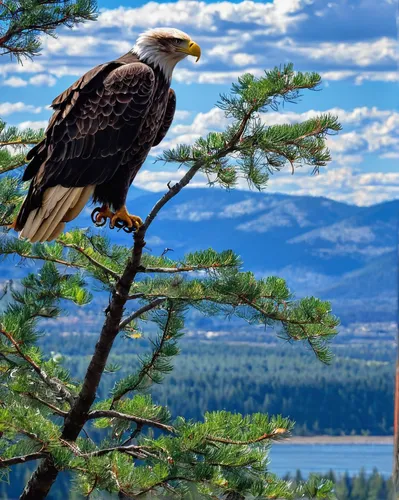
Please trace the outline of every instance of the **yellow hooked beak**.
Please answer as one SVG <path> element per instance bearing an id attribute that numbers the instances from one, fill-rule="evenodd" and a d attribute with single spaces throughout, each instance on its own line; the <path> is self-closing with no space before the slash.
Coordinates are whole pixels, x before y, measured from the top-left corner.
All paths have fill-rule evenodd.
<path id="1" fill-rule="evenodd" d="M 201 50 L 199 45 L 193 41 L 188 41 L 187 46 L 185 47 L 180 47 L 178 50 L 186 54 L 196 57 L 196 61 L 197 63 L 201 56 Z"/>

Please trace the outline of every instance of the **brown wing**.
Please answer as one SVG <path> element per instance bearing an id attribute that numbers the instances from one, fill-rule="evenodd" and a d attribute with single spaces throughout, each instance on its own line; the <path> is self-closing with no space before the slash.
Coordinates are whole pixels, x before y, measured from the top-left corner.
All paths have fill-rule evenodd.
<path id="1" fill-rule="evenodd" d="M 167 105 L 162 126 L 159 130 L 156 138 L 154 142 L 153 141 L 153 146 L 157 146 L 163 139 L 166 135 L 173 121 L 174 116 L 176 107 L 176 97 L 175 93 L 173 89 L 169 89 L 169 96 Z"/>
<path id="2" fill-rule="evenodd" d="M 92 185 L 104 182 L 112 178 L 118 168 L 125 163 L 124 158 L 134 140 L 138 135 L 151 103 L 155 78 L 152 69 L 147 65 L 137 62 L 125 65 L 117 61 L 93 69 L 52 102 L 56 111 L 50 121 L 44 142 L 36 147 L 31 155 L 32 159 L 24 174 L 24 181 L 34 177 L 35 189 L 38 193 L 49 187 L 60 185 L 67 187 Z"/>
<path id="3" fill-rule="evenodd" d="M 50 119 L 49 123 L 46 130 L 47 139 L 43 140 L 28 152 L 27 158 L 30 162 L 24 173 L 23 180 L 28 180 L 32 179 L 46 158 L 47 146 L 49 142 L 49 132 L 56 121 L 63 117 L 65 118 L 68 113 L 77 102 L 83 89 L 92 90 L 101 85 L 101 80 L 105 79 L 111 71 L 123 63 L 116 61 L 112 61 L 95 67 L 82 76 L 67 89 L 53 100 L 51 106 L 55 111 Z"/>

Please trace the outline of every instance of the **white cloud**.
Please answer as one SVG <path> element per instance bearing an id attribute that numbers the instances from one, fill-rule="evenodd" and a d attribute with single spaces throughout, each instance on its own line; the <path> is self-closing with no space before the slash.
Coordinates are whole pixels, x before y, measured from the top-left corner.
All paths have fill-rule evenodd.
<path id="1" fill-rule="evenodd" d="M 319 196 L 324 196 L 339 201 L 355 204 L 361 206 L 367 206 L 389 200 L 395 198 L 399 198 L 399 173 L 366 173 L 347 167 L 333 168 L 321 171 L 319 175 L 312 177 L 299 173 L 293 176 L 282 174 L 274 176 L 270 182 L 268 190 L 272 192 L 281 192 L 300 196 L 304 195 Z"/>
<path id="2" fill-rule="evenodd" d="M 399 199 L 399 173 L 393 172 L 386 173 L 378 172 L 371 172 L 365 173 L 345 165 L 345 167 L 322 169 L 319 175 L 311 176 L 308 171 L 299 170 L 292 176 L 287 169 L 271 177 L 266 192 L 281 193 L 299 196 L 311 196 L 324 197 L 361 206 L 367 206 L 393 199 Z M 249 227 L 245 222 L 239 229 L 265 232 L 275 224 L 284 225 L 299 224 L 306 228 L 308 222 L 304 213 L 287 210 L 282 213 L 276 204 L 270 217 L 254 219 Z M 233 204 L 220 210 L 196 205 L 187 207 L 184 212 L 180 211 L 178 216 L 187 219 L 187 212 L 192 210 L 193 214 L 191 220 L 210 219 L 212 212 L 214 217 L 237 217 L 262 210 L 261 201 L 259 205 L 244 204 Z M 186 171 L 182 169 L 176 172 L 143 170 L 139 172 L 134 182 L 135 187 L 154 192 L 163 192 L 167 190 L 166 184 L 170 181 L 173 183 L 179 181 Z M 199 173 L 188 186 L 192 188 L 202 188 L 207 186 L 207 178 Z M 237 189 L 244 190 L 249 190 L 247 183 L 242 178 L 238 184 Z"/>
<path id="3" fill-rule="evenodd" d="M 338 153 L 353 152 L 361 150 L 365 150 L 367 147 L 367 141 L 360 135 L 353 131 L 346 133 L 341 133 L 336 136 L 328 138 L 327 143 L 328 147 L 332 153 Z"/>
<path id="4" fill-rule="evenodd" d="M 164 245 L 166 242 L 159 237 L 160 236 L 153 235 L 151 236 L 146 237 L 146 241 L 147 245 L 151 245 L 155 246 Z"/>
<path id="5" fill-rule="evenodd" d="M 374 122 L 366 126 L 362 132 L 365 138 L 368 142 L 370 151 L 377 151 L 386 148 L 391 148 L 395 147 L 399 148 L 399 112 L 392 112 L 385 120 L 378 122 Z"/>
<path id="6" fill-rule="evenodd" d="M 29 84 L 25 80 L 19 77 L 10 77 L 2 82 L 2 85 L 13 87 L 15 88 L 27 86 Z"/>
<path id="7" fill-rule="evenodd" d="M 0 65 L 0 75 L 6 76 L 11 73 L 35 73 L 40 72 L 44 70 L 44 66 L 40 63 L 34 61 L 26 60 L 28 61 L 23 61 L 23 65 L 16 62 L 11 63 L 7 63 Z"/>
<path id="8" fill-rule="evenodd" d="M 252 64 L 256 64 L 258 59 L 257 56 L 245 53 L 237 53 L 232 56 L 232 62 L 237 66 L 246 66 Z"/>
<path id="9" fill-rule="evenodd" d="M 302 55 L 306 56 L 313 60 L 339 64 L 351 64 L 352 66 L 365 67 L 382 63 L 396 63 L 397 40 L 383 37 L 373 41 L 350 42 L 352 43 L 344 42 L 332 43 L 328 42 L 316 44 L 312 43 L 301 45 L 296 41 L 291 38 L 285 38 L 278 41 L 276 45 L 280 50 Z"/>
<path id="10" fill-rule="evenodd" d="M 48 70 L 50 74 L 54 75 L 59 78 L 66 76 L 74 76 L 79 77 L 92 68 L 92 66 L 86 66 L 64 65 L 58 65 L 51 68 L 50 66 Z"/>
<path id="11" fill-rule="evenodd" d="M 332 108 L 322 111 L 312 109 L 308 111 L 300 113 L 289 111 L 270 112 L 261 114 L 261 120 L 266 125 L 292 124 L 308 120 L 323 114 L 329 114 L 337 116 L 344 129 L 339 134 L 327 137 L 327 145 L 331 152 L 335 163 L 343 166 L 362 162 L 364 153 L 378 152 L 382 155 L 393 151 L 385 151 L 389 148 L 399 151 L 399 113 L 393 110 L 362 106 L 349 110 L 338 108 Z M 165 149 L 174 147 L 178 144 L 193 144 L 199 137 L 207 135 L 211 131 L 224 130 L 231 120 L 226 118 L 224 112 L 218 108 L 213 108 L 207 112 L 198 113 L 190 123 L 180 124 L 172 126 L 165 141 L 152 152 L 156 155 Z"/>
<path id="12" fill-rule="evenodd" d="M 120 7 L 116 9 L 105 9 L 101 12 L 97 22 L 86 25 L 87 30 L 95 30 L 99 28 L 109 28 L 121 26 L 126 29 L 133 29 L 160 26 L 182 26 L 213 32 L 217 31 L 220 22 L 229 23 L 236 25 L 243 23 L 251 23 L 259 26 L 271 33 L 285 33 L 289 27 L 295 24 L 304 17 L 296 12 L 300 11 L 301 6 L 307 4 L 306 0 L 276 0 L 270 3 L 257 3 L 250 1 L 244 1 L 236 4 L 225 1 L 208 3 L 197 1 L 180 1 L 173 3 L 160 3 L 151 2 L 136 8 L 130 8 Z"/>
<path id="13" fill-rule="evenodd" d="M 373 119 L 379 120 L 387 118 L 396 112 L 392 110 L 382 110 L 374 106 L 369 108 L 369 107 L 364 106 L 347 110 L 336 107 L 321 111 L 322 110 L 311 110 L 301 113 L 283 110 L 276 112 L 263 113 L 261 117 L 264 124 L 271 125 L 289 123 L 295 123 L 315 118 L 322 113 L 325 114 L 327 113 L 338 117 L 341 124 L 359 125 L 365 121 Z"/>
<path id="14" fill-rule="evenodd" d="M 399 73 L 396 71 L 364 71 L 342 70 L 337 70 L 335 71 L 322 71 L 321 75 L 324 80 L 331 81 L 336 81 L 345 80 L 350 78 L 354 80 L 357 85 L 361 85 L 366 81 L 382 82 L 393 83 L 399 81 Z"/>
<path id="15" fill-rule="evenodd" d="M 187 119 L 191 116 L 192 113 L 190 111 L 184 110 L 176 110 L 174 117 L 174 120 L 177 121 L 183 121 Z"/>
<path id="16" fill-rule="evenodd" d="M 36 86 L 47 86 L 51 87 L 55 85 L 57 81 L 53 76 L 46 74 L 39 74 L 35 76 L 34 76 L 29 79 L 29 83 Z"/>
<path id="17" fill-rule="evenodd" d="M 35 130 L 46 129 L 48 124 L 48 120 L 42 120 L 38 121 L 25 121 L 18 124 L 18 128 L 22 130 L 31 129 Z"/>
<path id="18" fill-rule="evenodd" d="M 221 84 L 230 83 L 234 81 L 245 72 L 246 73 L 251 73 L 258 77 L 264 75 L 264 70 L 256 67 L 251 67 L 235 71 L 194 71 L 183 68 L 178 68 L 174 71 L 173 78 L 176 81 L 180 83 L 190 84 L 194 83 L 205 84 Z"/>
<path id="19" fill-rule="evenodd" d="M 153 192 L 163 192 L 168 189 L 167 185 L 170 181 L 171 185 L 172 185 L 180 180 L 186 172 L 186 171 L 183 167 L 177 171 L 162 171 L 160 170 L 152 171 L 145 169 L 140 170 L 134 181 L 134 186 L 141 189 Z M 198 174 L 195 178 L 189 185 L 191 187 L 203 187 L 207 185 L 206 179 L 203 174 Z"/>
<path id="20" fill-rule="evenodd" d="M 268 2 L 243 1 L 236 3 L 225 1 L 206 2 L 194 0 L 180 0 L 176 2 L 157 3 L 152 1 L 135 8 L 120 7 L 113 9 L 103 9 L 97 22 L 80 25 L 65 34 L 61 32 L 57 39 L 43 37 L 43 51 L 39 62 L 25 62 L 23 67 L 15 63 L 5 64 L 0 67 L 0 74 L 15 77 L 20 73 L 48 73 L 59 78 L 63 76 L 78 77 L 95 65 L 111 59 L 131 49 L 138 33 L 147 28 L 159 25 L 173 25 L 186 31 L 203 46 L 203 58 L 193 70 L 189 61 L 176 68 L 175 81 L 186 84 L 225 84 L 235 80 L 244 72 L 251 72 L 260 77 L 266 64 L 271 66 L 292 57 L 300 68 L 321 71 L 327 80 L 353 79 L 358 85 L 368 81 L 381 81 L 394 82 L 399 80 L 398 74 L 394 69 L 396 44 L 389 20 L 394 18 L 394 7 L 386 2 L 379 5 L 378 13 L 372 0 L 358 0 L 349 9 L 347 0 L 339 0 L 327 3 L 323 0 L 276 0 Z M 383 21 L 388 21 L 387 29 L 382 31 Z M 371 24 L 365 21 L 371 18 L 376 21 Z M 382 70 L 376 71 L 376 64 Z"/>
<path id="21" fill-rule="evenodd" d="M 206 135 L 209 131 L 216 130 L 221 130 L 225 128 L 229 121 L 225 116 L 224 112 L 218 108 L 212 108 L 210 111 L 202 113 L 198 113 L 190 124 L 181 124 L 173 125 L 170 130 L 166 139 L 157 147 L 152 150 L 152 154 L 156 155 L 165 149 L 174 147 L 179 144 L 193 144 L 199 137 Z"/>
<path id="22" fill-rule="evenodd" d="M 195 117 L 192 123 L 188 125 L 179 124 L 172 127 L 171 132 L 176 135 L 187 134 L 196 134 L 201 135 L 206 134 L 209 130 L 216 129 L 223 129 L 228 124 L 228 120 L 225 116 L 224 112 L 218 108 L 213 108 L 209 111 L 204 113 L 198 113 Z"/>
<path id="23" fill-rule="evenodd" d="M 397 152 L 388 152 L 381 155 L 380 154 L 380 158 L 385 159 L 399 159 L 399 151 Z"/>
<path id="24" fill-rule="evenodd" d="M 288 123 L 292 124 L 314 118 L 322 113 L 326 113 L 337 116 L 345 131 L 341 131 L 338 135 L 327 137 L 327 145 L 333 154 L 333 159 L 342 164 L 349 163 L 359 163 L 363 158 L 355 153 L 364 152 L 381 152 L 382 158 L 390 158 L 384 155 L 386 149 L 391 148 L 399 150 L 399 113 L 393 110 L 374 107 L 358 107 L 351 110 L 345 110 L 341 108 L 331 108 L 324 111 L 311 110 L 301 113 L 289 112 L 273 112 L 261 114 L 261 120 L 267 125 L 271 125 Z M 397 152 L 387 151 L 388 156 Z M 348 126 L 355 129 L 347 132 Z"/>
<path id="25" fill-rule="evenodd" d="M 41 37 L 41 41 L 44 55 L 48 56 L 49 55 L 61 53 L 63 55 L 75 56 L 90 55 L 100 42 L 95 36 L 68 36 L 60 35 L 56 38 L 45 35 Z"/>
<path id="26" fill-rule="evenodd" d="M 48 74 L 42 73 L 41 72 L 37 74 L 29 78 L 29 80 L 25 80 L 18 76 L 13 76 L 9 78 L 4 80 L 1 84 L 7 86 L 13 87 L 15 88 L 28 86 L 30 84 L 36 86 L 48 86 L 50 87 L 55 85 L 57 81 L 54 77 Z M 41 71 L 42 65 L 36 68 Z M 0 75 L 1 73 L 1 67 L 0 69 Z M 5 71 L 4 74 L 8 74 Z"/>
<path id="27" fill-rule="evenodd" d="M 32 105 L 21 102 L 12 103 L 8 102 L 3 102 L 5 103 L 0 103 L 0 116 L 7 116 L 19 112 L 35 113 L 35 114 L 39 113 L 42 109 L 41 107 L 36 107 Z"/>

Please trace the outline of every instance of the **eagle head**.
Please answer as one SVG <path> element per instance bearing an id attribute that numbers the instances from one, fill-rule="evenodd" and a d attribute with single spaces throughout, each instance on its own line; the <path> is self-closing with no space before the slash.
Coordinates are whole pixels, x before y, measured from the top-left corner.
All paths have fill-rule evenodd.
<path id="1" fill-rule="evenodd" d="M 177 63 L 189 55 L 195 56 L 197 62 L 201 55 L 201 50 L 198 44 L 193 41 L 186 33 L 174 28 L 155 28 L 140 34 L 132 50 L 139 58 L 143 62 L 157 66 L 161 69 L 166 77 L 170 80 L 174 68 Z"/>

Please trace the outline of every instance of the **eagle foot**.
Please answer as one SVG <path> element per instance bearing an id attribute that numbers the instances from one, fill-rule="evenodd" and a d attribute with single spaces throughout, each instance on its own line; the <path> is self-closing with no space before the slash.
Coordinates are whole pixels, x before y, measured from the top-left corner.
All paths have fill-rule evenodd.
<path id="1" fill-rule="evenodd" d="M 130 233 L 139 229 L 143 223 L 140 217 L 133 215 L 129 214 L 125 206 L 116 211 L 111 218 L 110 223 L 110 227 L 111 229 L 115 227 L 119 229 L 123 229 L 125 232 Z"/>
<path id="2" fill-rule="evenodd" d="M 108 205 L 104 205 L 100 208 L 98 207 L 94 209 L 91 215 L 91 219 L 94 224 L 98 227 L 101 227 L 105 225 L 107 221 L 107 218 L 111 220 L 114 215 L 114 213 L 109 209 Z"/>

